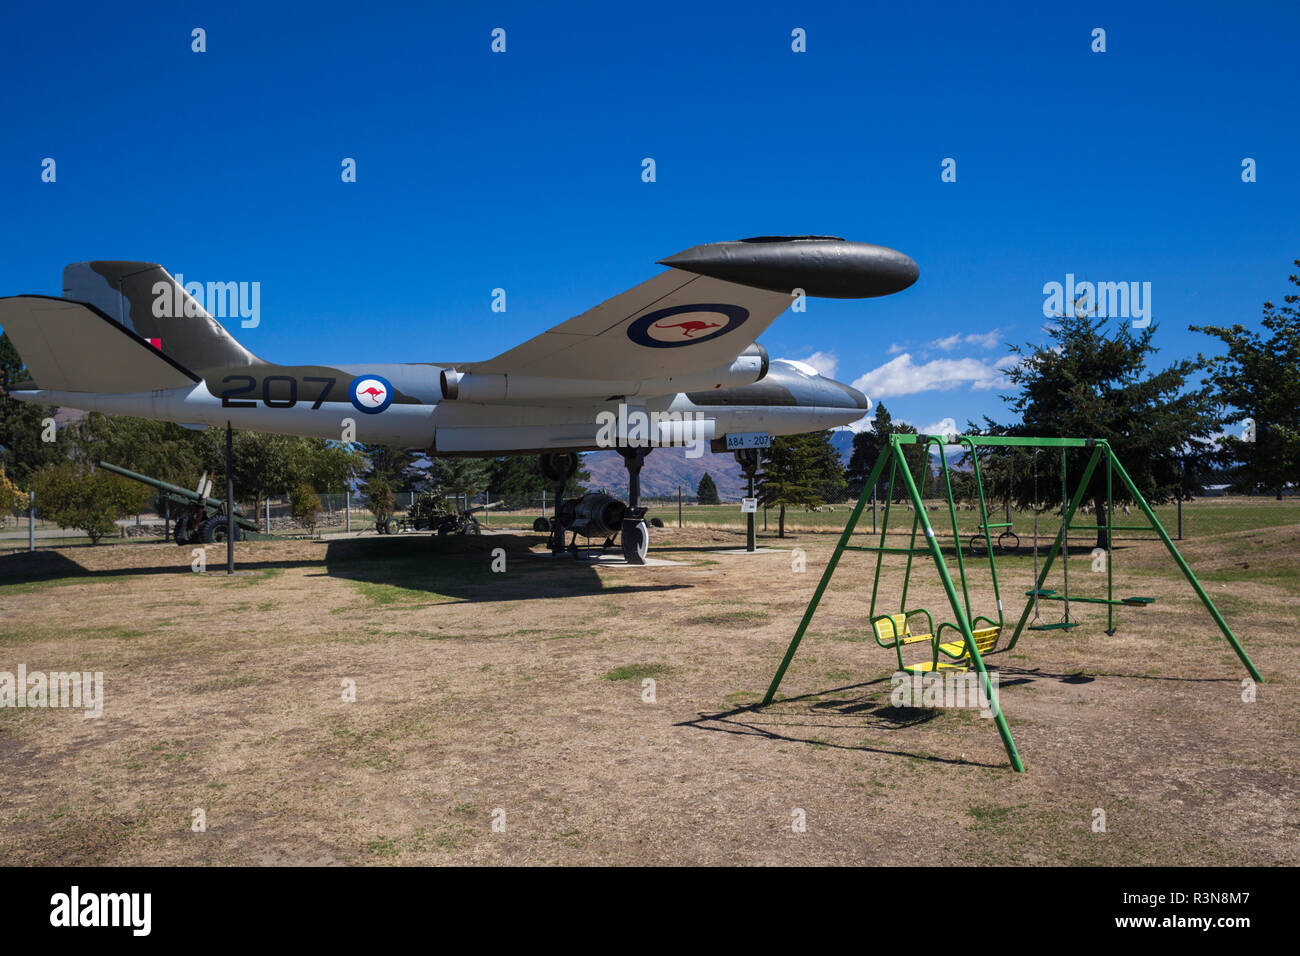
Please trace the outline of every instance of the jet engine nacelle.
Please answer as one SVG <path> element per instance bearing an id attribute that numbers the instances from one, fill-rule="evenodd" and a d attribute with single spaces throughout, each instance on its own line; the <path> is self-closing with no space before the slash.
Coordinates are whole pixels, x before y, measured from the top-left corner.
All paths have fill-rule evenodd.
<path id="1" fill-rule="evenodd" d="M 565 530 L 574 532 L 586 538 L 612 538 L 619 534 L 628 509 L 627 504 L 609 495 L 601 493 L 588 493 L 580 498 L 568 499 L 561 503 L 559 510 L 560 521 Z"/>
<path id="2" fill-rule="evenodd" d="M 656 379 L 634 381 L 554 378 L 542 376 L 465 372 L 443 369 L 439 377 L 443 400 L 483 403 L 579 398 L 608 398 L 612 396 L 649 396 L 743 386 L 756 383 L 766 375 L 769 367 L 769 355 L 762 345 L 754 343 L 727 365 L 703 371 Z"/>

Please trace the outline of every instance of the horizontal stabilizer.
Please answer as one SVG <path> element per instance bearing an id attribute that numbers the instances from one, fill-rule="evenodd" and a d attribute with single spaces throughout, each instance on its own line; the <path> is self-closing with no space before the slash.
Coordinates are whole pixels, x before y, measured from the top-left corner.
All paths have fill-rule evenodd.
<path id="1" fill-rule="evenodd" d="M 90 305 L 52 297 L 30 295 L 0 298 L 0 327 L 7 333 L 37 387 L 44 390 L 113 393 L 136 392 L 191 386 L 201 380 L 192 372 L 156 349 L 147 341 Z"/>

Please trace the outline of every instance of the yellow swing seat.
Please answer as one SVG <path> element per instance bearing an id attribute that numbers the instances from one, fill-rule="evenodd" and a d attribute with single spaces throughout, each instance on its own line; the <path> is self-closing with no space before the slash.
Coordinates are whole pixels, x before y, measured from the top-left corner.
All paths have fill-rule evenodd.
<path id="1" fill-rule="evenodd" d="M 883 615 L 873 619 L 873 623 L 879 643 L 886 647 L 903 646 L 923 642 L 930 642 L 934 639 L 932 634 L 913 634 L 907 622 L 908 614 L 901 614 Z"/>

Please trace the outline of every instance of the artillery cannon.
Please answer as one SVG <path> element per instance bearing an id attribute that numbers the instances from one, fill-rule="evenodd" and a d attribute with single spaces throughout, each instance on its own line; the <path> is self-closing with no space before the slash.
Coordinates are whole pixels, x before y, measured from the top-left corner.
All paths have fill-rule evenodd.
<path id="1" fill-rule="evenodd" d="M 198 489 L 193 491 L 164 481 L 140 474 L 105 461 L 100 461 L 99 466 L 111 472 L 147 485 L 159 492 L 158 496 L 178 508 L 179 513 L 174 516 L 173 540 L 179 545 L 225 542 L 227 533 L 227 520 L 224 501 L 208 496 L 212 481 L 206 471 L 200 480 Z M 256 521 L 246 516 L 237 506 L 234 511 L 236 540 L 270 540 L 271 536 L 260 533 Z"/>
<path id="2" fill-rule="evenodd" d="M 492 502 L 462 511 L 458 511 L 448 508 L 442 495 L 436 492 L 425 492 L 417 497 L 407 515 L 403 517 L 392 517 L 376 521 L 376 530 L 381 534 L 394 534 L 406 531 L 431 531 L 440 536 L 465 534 L 476 535 L 481 533 L 480 525 L 475 515 L 489 508 L 502 506 L 503 501 Z"/>

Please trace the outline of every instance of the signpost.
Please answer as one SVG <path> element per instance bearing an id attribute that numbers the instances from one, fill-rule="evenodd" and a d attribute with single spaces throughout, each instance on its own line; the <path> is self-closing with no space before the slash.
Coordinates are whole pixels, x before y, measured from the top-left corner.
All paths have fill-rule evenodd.
<path id="1" fill-rule="evenodd" d="M 746 551 L 752 553 L 756 551 L 755 540 L 755 517 L 758 503 L 755 493 L 754 483 L 760 460 L 759 450 L 771 446 L 772 436 L 764 431 L 752 433 L 727 433 L 726 438 L 726 447 L 732 451 L 747 479 L 747 493 L 742 502 L 742 513 L 746 514 Z"/>
<path id="2" fill-rule="evenodd" d="M 772 437 L 769 433 L 761 432 L 753 433 L 727 433 L 726 438 L 726 446 L 728 450 L 751 449 L 767 448 L 771 446 Z"/>

